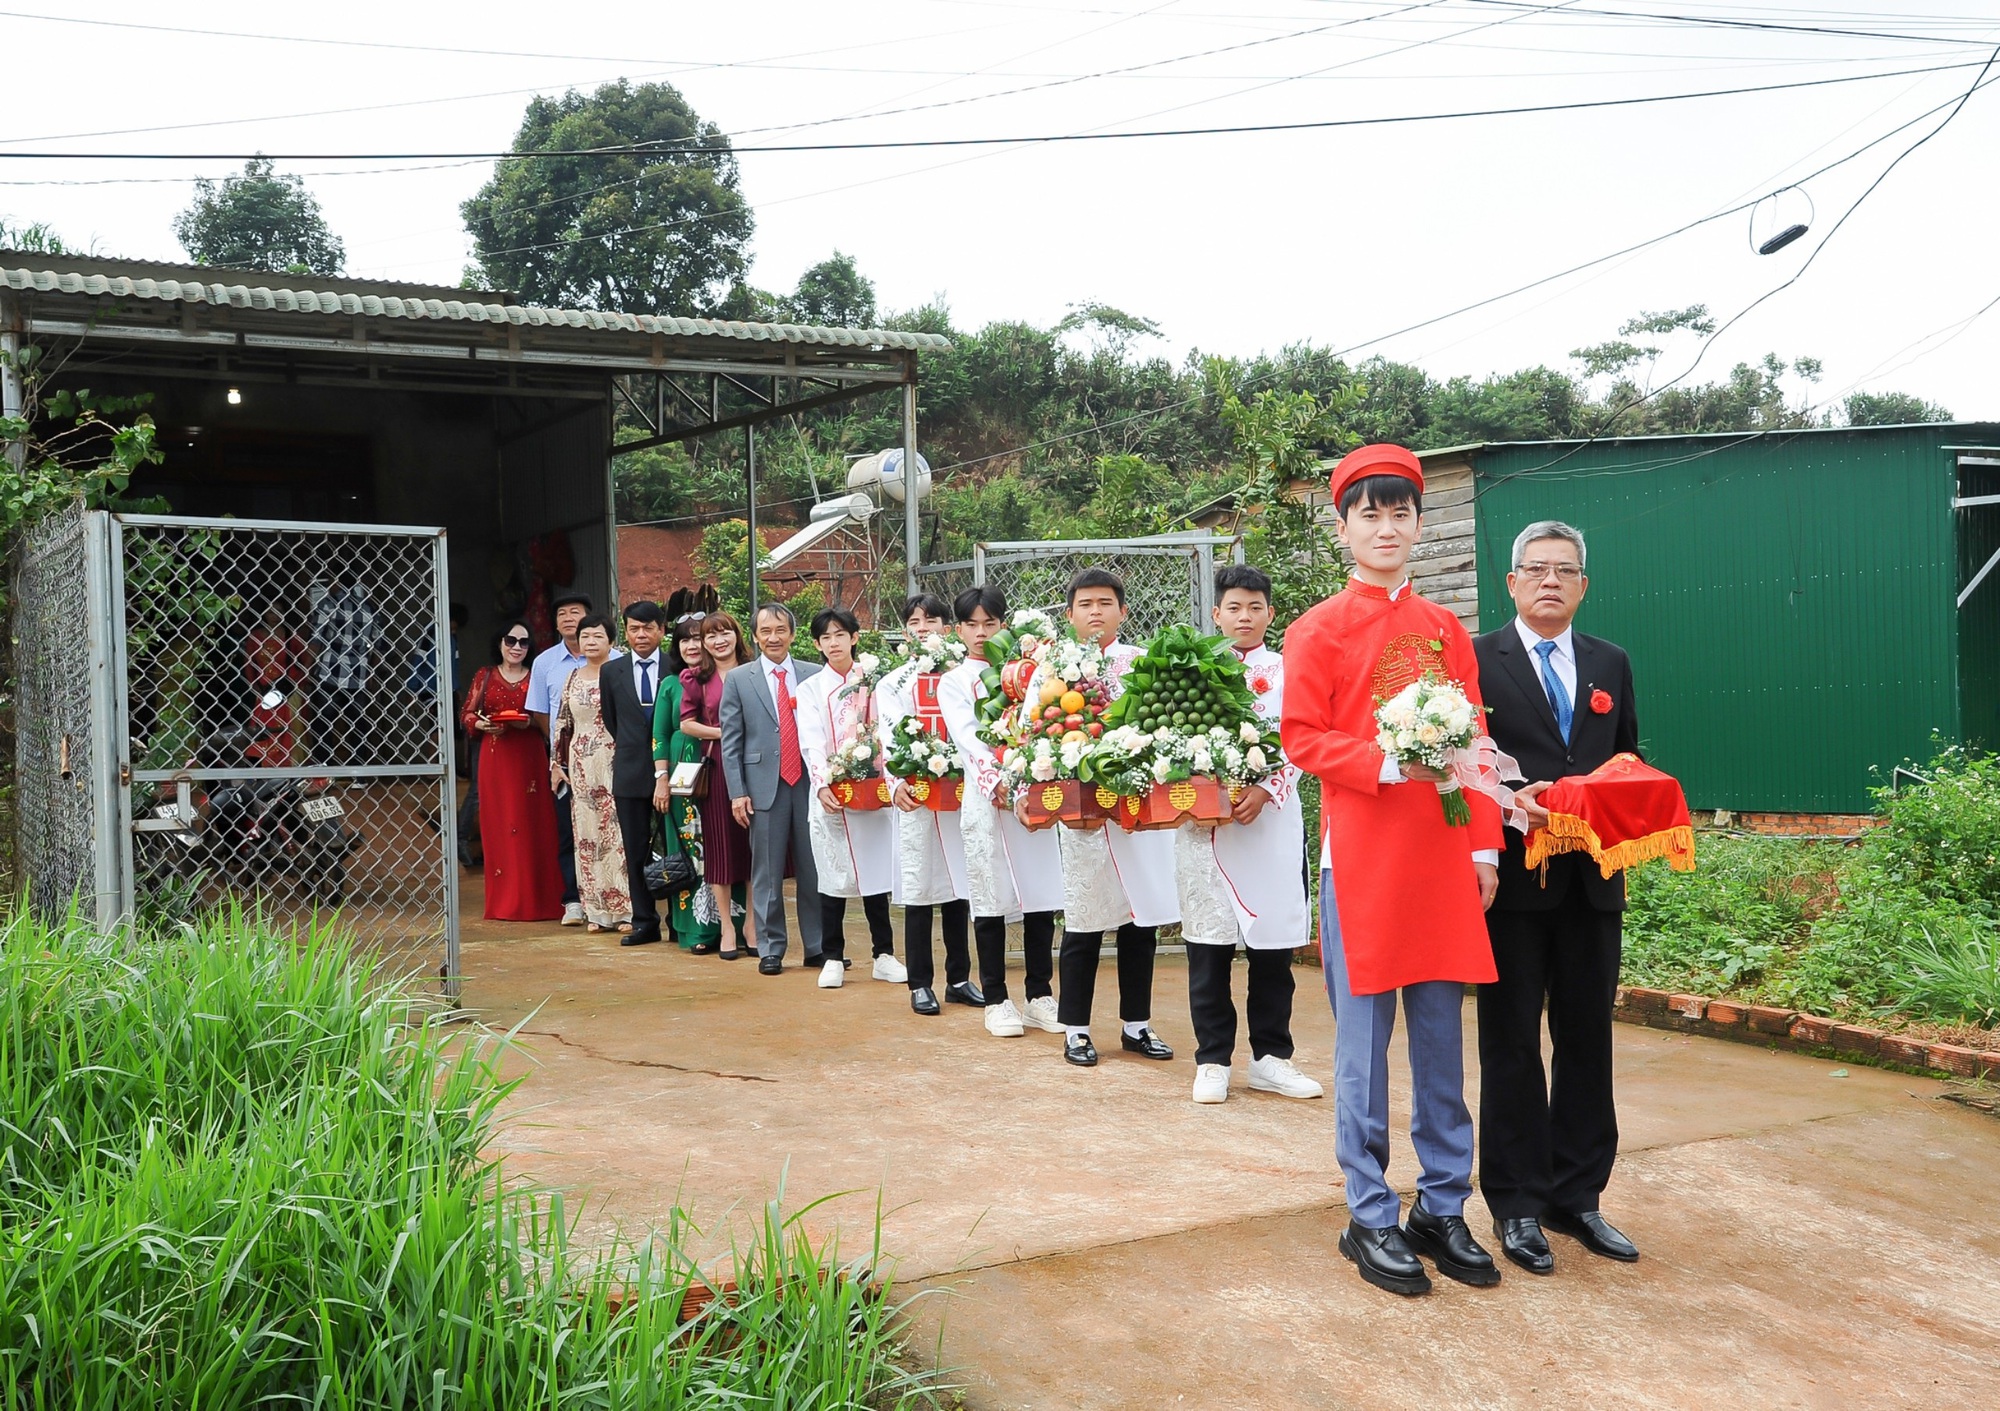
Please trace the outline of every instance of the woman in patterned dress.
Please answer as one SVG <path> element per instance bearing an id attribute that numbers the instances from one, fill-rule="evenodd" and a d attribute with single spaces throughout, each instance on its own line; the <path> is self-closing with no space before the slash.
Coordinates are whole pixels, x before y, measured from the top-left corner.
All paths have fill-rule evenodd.
<path id="1" fill-rule="evenodd" d="M 700 668 L 703 653 L 702 632 L 703 614 L 695 612 L 675 620 L 672 636 L 672 660 L 679 668 L 673 676 L 662 673 L 661 687 L 656 700 L 654 724 L 654 759 L 671 773 L 676 766 L 701 760 L 703 743 L 681 730 L 684 685 L 678 672 Z M 670 923 L 678 944 L 696 954 L 714 954 L 719 948 L 719 915 L 711 889 L 700 883 L 671 899 Z M 704 840 L 698 799 L 666 793 L 655 798 L 665 821 L 665 851 L 689 857 L 699 878 L 704 870 Z"/>
<path id="2" fill-rule="evenodd" d="M 561 917 L 562 881 L 557 862 L 556 817 L 548 802 L 547 752 L 526 711 L 526 693 L 531 671 L 532 636 L 525 622 L 514 618 L 495 636 L 497 665 L 480 668 L 468 689 L 461 720 L 469 737 L 479 741 L 479 825 L 485 858 L 484 915 L 487 920 L 545 921 Z"/>
<path id="3" fill-rule="evenodd" d="M 578 646 L 587 663 L 571 673 L 565 685 L 552 732 L 551 784 L 554 788 L 570 787 L 577 876 L 589 932 L 602 932 L 630 925 L 631 913 L 624 849 L 612 791 L 613 741 L 600 712 L 599 669 L 610 656 L 614 628 L 609 618 L 592 613 L 578 627 Z"/>

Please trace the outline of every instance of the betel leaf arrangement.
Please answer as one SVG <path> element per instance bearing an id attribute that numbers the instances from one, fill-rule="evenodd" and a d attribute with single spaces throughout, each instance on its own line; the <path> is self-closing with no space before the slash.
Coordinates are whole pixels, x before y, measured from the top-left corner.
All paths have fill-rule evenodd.
<path id="1" fill-rule="evenodd" d="M 986 664 L 980 672 L 984 691 L 976 706 L 981 737 L 989 744 L 1000 748 L 1013 740 L 1011 715 L 1024 699 L 1035 670 L 1037 651 L 1064 632 L 1049 614 L 1032 608 L 1014 611 L 1007 624 L 984 645 Z"/>
<path id="2" fill-rule="evenodd" d="M 1233 786 L 1255 783 L 1275 772 L 1282 764 L 1278 735 L 1259 720 L 1245 668 L 1222 635 L 1203 635 L 1188 625 L 1174 624 L 1157 633 L 1127 671 L 1123 693 L 1104 715 L 1105 733 L 1092 752 L 1086 776 L 1127 796 L 1143 795 L 1155 785 L 1198 777 L 1212 778 Z"/>

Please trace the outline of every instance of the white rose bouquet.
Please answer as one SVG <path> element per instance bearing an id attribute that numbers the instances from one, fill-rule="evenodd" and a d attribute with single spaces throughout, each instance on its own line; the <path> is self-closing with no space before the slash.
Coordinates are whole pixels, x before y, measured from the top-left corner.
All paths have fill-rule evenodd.
<path id="1" fill-rule="evenodd" d="M 828 782 L 859 781 L 876 777 L 881 772 L 883 755 L 880 743 L 872 731 L 864 731 L 836 746 L 830 753 L 828 759 Z"/>
<path id="2" fill-rule="evenodd" d="M 1474 705 L 1458 683 L 1427 674 L 1378 706 L 1376 743 L 1387 755 L 1401 763 L 1418 763 L 1451 776 L 1438 784 L 1446 820 L 1452 826 L 1468 826 L 1472 817 L 1459 780 L 1453 773 L 1454 754 L 1470 748 L 1480 736 L 1482 708 Z"/>
<path id="3" fill-rule="evenodd" d="M 932 633 L 919 640 L 904 643 L 903 660 L 914 665 L 918 674 L 939 674 L 951 670 L 966 659 L 968 652 L 964 643 L 954 636 Z"/>
<path id="4" fill-rule="evenodd" d="M 899 778 L 963 778 L 965 761 L 962 752 L 945 737 L 930 730 L 914 714 L 900 719 L 892 729 L 889 746 L 884 762 L 887 772 Z"/>

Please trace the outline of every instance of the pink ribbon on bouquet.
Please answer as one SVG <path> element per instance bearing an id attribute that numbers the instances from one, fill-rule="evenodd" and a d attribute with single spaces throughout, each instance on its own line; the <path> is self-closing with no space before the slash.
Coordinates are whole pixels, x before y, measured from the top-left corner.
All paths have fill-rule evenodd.
<path id="1" fill-rule="evenodd" d="M 1506 787 L 1505 780 L 1527 781 L 1515 759 L 1504 752 L 1490 736 L 1481 734 L 1468 747 L 1451 752 L 1448 783 L 1440 786 L 1441 791 L 1458 788 L 1480 793 L 1493 801 L 1500 809 L 1504 823 L 1526 834 L 1529 826 L 1528 812 L 1517 800 L 1516 792 Z"/>

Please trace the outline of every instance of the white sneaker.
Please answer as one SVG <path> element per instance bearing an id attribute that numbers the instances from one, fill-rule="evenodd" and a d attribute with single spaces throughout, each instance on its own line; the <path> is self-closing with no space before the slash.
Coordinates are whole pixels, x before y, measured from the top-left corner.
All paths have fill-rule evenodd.
<path id="1" fill-rule="evenodd" d="M 824 989 L 840 988 L 844 981 L 845 966 L 841 960 L 828 958 L 823 965 L 817 983 L 818 987 Z"/>
<path id="2" fill-rule="evenodd" d="M 577 926 L 585 924 L 587 918 L 583 906 L 579 901 L 565 904 L 560 922 L 561 926 Z"/>
<path id="3" fill-rule="evenodd" d="M 1010 999 L 984 1007 L 984 1024 L 989 1035 L 1000 1037 L 1012 1037 L 1024 1035 L 1023 1018 Z"/>
<path id="4" fill-rule="evenodd" d="M 1199 1064 L 1197 1069 L 1193 1085 L 1192 1098 L 1196 1104 L 1217 1104 L 1227 1101 L 1231 1071 L 1227 1065 L 1209 1064 Z"/>
<path id="5" fill-rule="evenodd" d="M 1273 1056 L 1254 1058 L 1249 1067 L 1248 1085 L 1252 1090 L 1268 1092 L 1288 1097 L 1306 1099 L 1323 1097 L 1324 1091 L 1321 1083 L 1301 1073 L 1290 1059 Z"/>
<path id="6" fill-rule="evenodd" d="M 872 979 L 895 984 L 906 984 L 908 979 L 907 968 L 894 955 L 885 953 L 874 958 L 872 968 Z"/>
<path id="7" fill-rule="evenodd" d="M 1027 1001 L 1023 1022 L 1045 1032 L 1064 1033 L 1064 1026 L 1059 1022 L 1056 1000 L 1049 995 Z"/>

